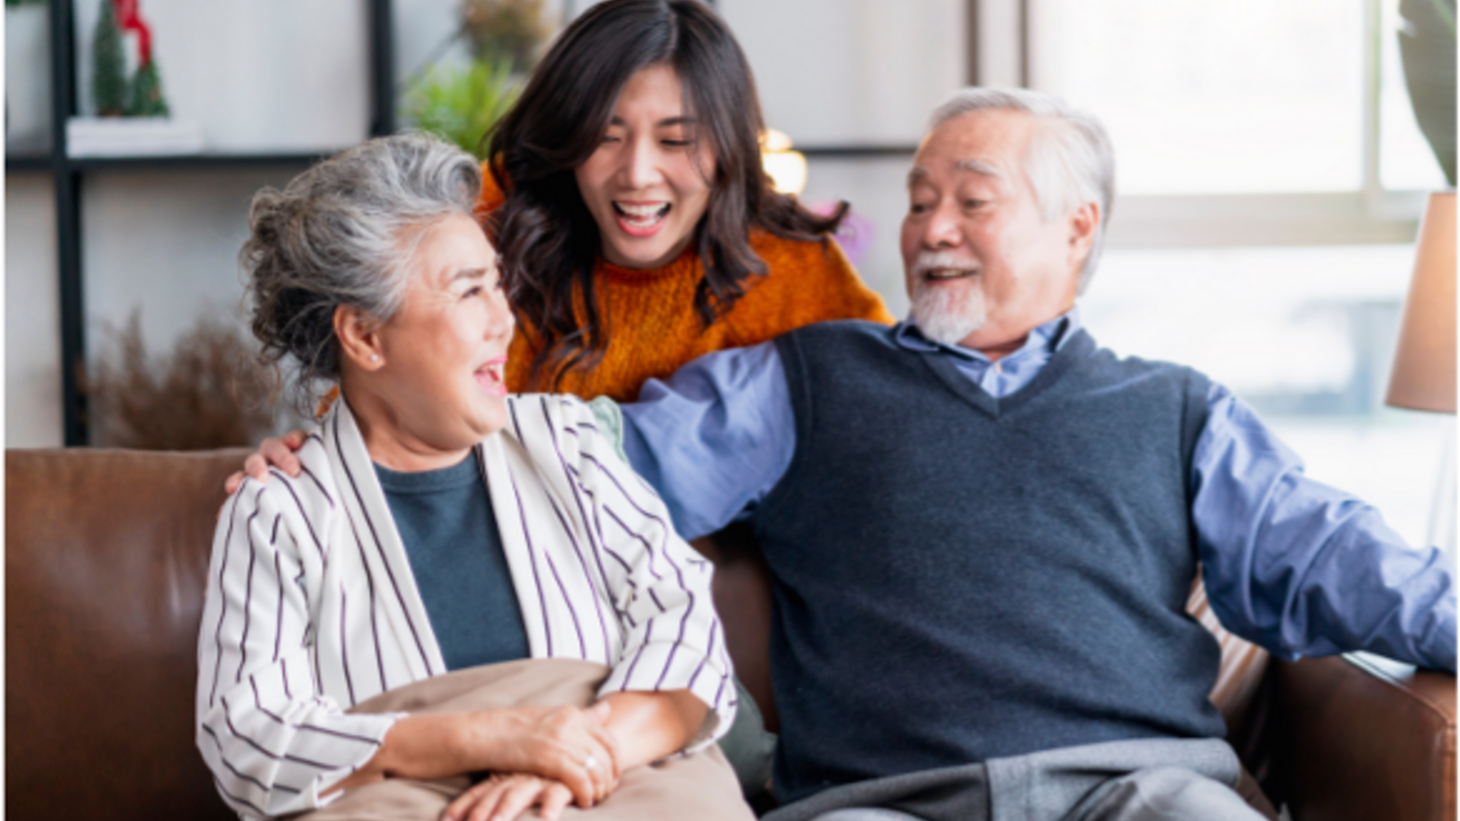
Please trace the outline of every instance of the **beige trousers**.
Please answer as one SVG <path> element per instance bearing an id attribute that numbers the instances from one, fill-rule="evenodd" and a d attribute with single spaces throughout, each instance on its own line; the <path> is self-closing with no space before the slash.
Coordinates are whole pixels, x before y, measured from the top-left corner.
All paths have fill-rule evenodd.
<path id="1" fill-rule="evenodd" d="M 549 659 L 510 662 L 458 671 L 398 688 L 356 705 L 350 712 L 375 713 L 393 712 L 426 713 L 462 711 L 529 705 L 590 705 L 609 670 L 601 664 L 579 660 Z M 698 821 L 754 821 L 754 815 L 743 800 L 735 775 L 715 744 L 696 754 L 636 768 L 622 775 L 617 790 L 607 800 L 586 811 L 570 805 L 561 818 L 588 821 L 645 821 L 691 819 Z M 353 789 L 323 809 L 295 816 L 300 821 L 437 821 L 449 803 L 470 785 L 466 776 L 428 781 L 392 779 Z M 535 810 L 528 810 L 521 818 L 536 818 Z"/>

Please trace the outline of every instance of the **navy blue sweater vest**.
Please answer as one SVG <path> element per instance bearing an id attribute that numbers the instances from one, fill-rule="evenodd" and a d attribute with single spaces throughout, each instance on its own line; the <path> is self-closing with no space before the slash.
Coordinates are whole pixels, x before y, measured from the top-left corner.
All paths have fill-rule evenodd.
<path id="1" fill-rule="evenodd" d="M 1189 508 L 1191 451 L 1205 421 L 1208 381 L 1194 370 L 1115 356 L 1078 331 L 1025 388 L 996 401 L 959 372 L 946 356 L 898 348 L 887 327 L 852 320 L 809 326 L 778 339 L 795 413 L 797 446 L 788 472 L 753 516 L 773 577 L 772 676 L 782 730 L 774 777 L 783 803 L 854 781 L 1068 746 L 1134 738 L 1222 736 L 1224 723 L 1208 698 L 1220 662 L 1217 643 L 1184 609 L 1197 566 Z"/>

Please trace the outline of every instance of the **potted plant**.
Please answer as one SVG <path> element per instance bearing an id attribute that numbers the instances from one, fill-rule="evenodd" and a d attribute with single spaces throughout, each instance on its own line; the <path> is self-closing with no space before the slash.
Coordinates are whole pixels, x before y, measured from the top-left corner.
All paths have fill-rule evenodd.
<path id="1" fill-rule="evenodd" d="M 483 160 L 484 138 L 487 132 L 515 101 L 520 90 L 519 80 L 512 74 L 510 60 L 500 60 L 493 62 L 478 59 L 465 66 L 438 65 L 429 67 L 405 94 L 403 114 L 420 129 L 432 132 Z"/>
<path id="2" fill-rule="evenodd" d="M 1400 0 L 1399 12 L 1405 22 L 1399 33 L 1399 48 L 1405 62 L 1405 78 L 1419 127 L 1438 159 L 1450 186 L 1460 187 L 1460 0 Z"/>
<path id="3" fill-rule="evenodd" d="M 402 116 L 422 129 L 436 134 L 483 159 L 484 137 L 497 120 L 511 107 L 520 91 L 523 76 L 532 68 L 552 31 L 543 11 L 543 0 L 461 0 L 458 29 L 433 53 L 440 54 L 465 38 L 471 55 L 466 65 L 431 61 L 410 81 L 402 102 Z"/>
<path id="4" fill-rule="evenodd" d="M 124 328 L 109 327 L 83 381 L 94 445 L 152 450 L 198 450 L 249 445 L 276 431 L 280 421 L 287 425 L 300 423 L 277 403 L 277 375 L 259 361 L 253 346 L 239 331 L 237 324 L 222 316 L 204 316 L 179 338 L 170 353 L 160 356 L 150 355 L 144 342 L 139 311 L 134 311 Z"/>

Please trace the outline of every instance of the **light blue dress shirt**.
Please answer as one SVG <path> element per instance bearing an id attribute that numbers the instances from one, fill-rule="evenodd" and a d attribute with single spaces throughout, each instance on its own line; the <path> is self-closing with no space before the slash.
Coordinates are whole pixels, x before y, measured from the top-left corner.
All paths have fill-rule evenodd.
<path id="1" fill-rule="evenodd" d="M 1192 466 L 1193 517 L 1208 598 L 1225 627 L 1287 659 L 1362 649 L 1426 667 L 1456 670 L 1456 600 L 1451 562 L 1437 549 L 1411 550 L 1371 506 L 1303 475 L 1303 462 L 1266 427 L 1252 409 L 1215 382 L 1208 395 L 1208 419 L 1196 445 Z M 659 491 L 686 539 L 707 534 L 748 515 L 785 475 L 795 451 L 795 423 L 783 366 L 773 343 L 712 353 L 685 366 L 667 381 L 647 381 L 637 403 L 623 405 L 624 448 L 633 467 Z M 931 343 L 910 322 L 897 327 L 894 340 L 906 349 L 946 354 L 968 378 L 997 399 L 1025 387 L 1082 324 L 1077 309 L 1033 330 L 1022 348 L 994 363 L 977 350 Z"/>

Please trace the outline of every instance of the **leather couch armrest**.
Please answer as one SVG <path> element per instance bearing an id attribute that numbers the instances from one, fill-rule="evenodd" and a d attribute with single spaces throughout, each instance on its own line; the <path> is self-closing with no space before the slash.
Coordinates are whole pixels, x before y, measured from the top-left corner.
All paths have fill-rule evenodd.
<path id="1" fill-rule="evenodd" d="M 1450 673 L 1424 671 L 1362 654 L 1341 657 L 1305 659 L 1295 663 L 1277 662 L 1280 799 L 1288 804 L 1294 819 L 1389 819 L 1393 821 L 1433 821 L 1456 818 L 1456 680 Z"/>

